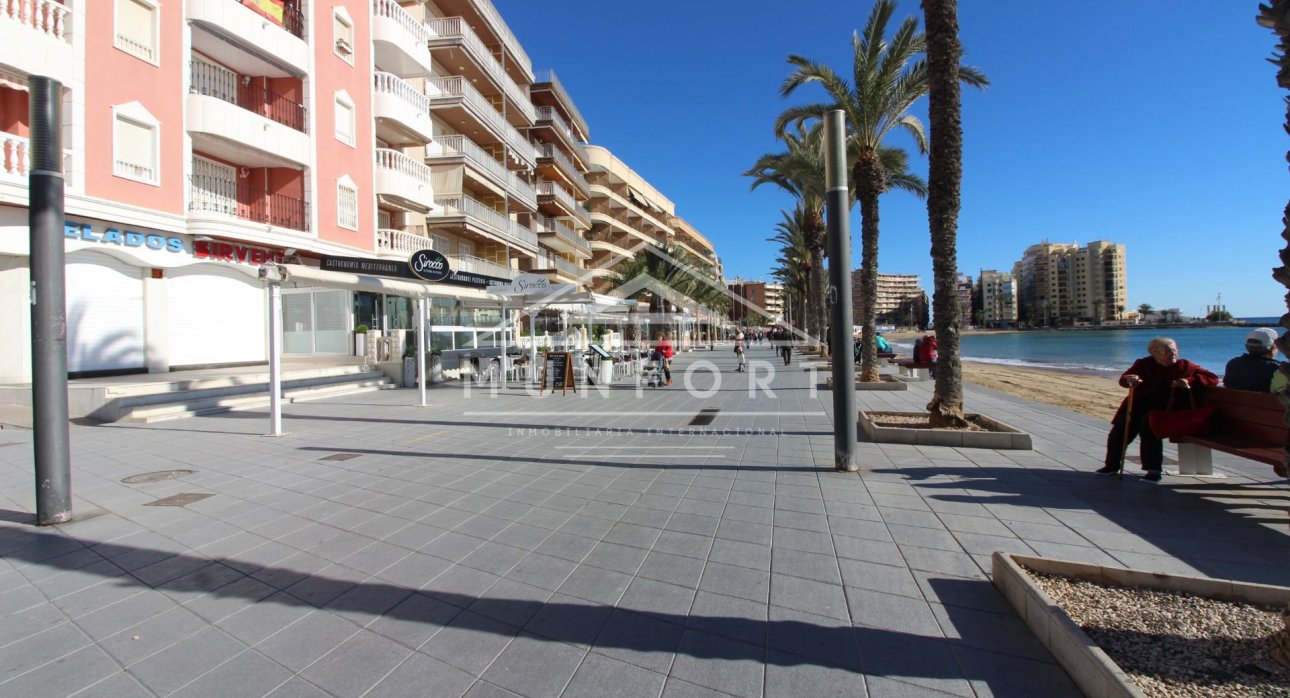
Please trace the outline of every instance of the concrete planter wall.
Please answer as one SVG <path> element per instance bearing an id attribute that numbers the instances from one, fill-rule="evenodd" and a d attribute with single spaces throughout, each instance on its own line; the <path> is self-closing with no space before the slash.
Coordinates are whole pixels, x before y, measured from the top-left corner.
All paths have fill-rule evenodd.
<path id="1" fill-rule="evenodd" d="M 1214 599 L 1253 603 L 1276 607 L 1290 603 L 1290 588 L 1237 582 L 1217 579 L 1143 572 L 1128 569 L 995 552 L 992 558 L 992 582 L 1086 695 L 1091 697 L 1142 698 L 1143 694 L 1120 667 L 1041 589 L 1021 565 L 1036 571 L 1106 584 L 1188 593 Z"/>
<path id="2" fill-rule="evenodd" d="M 874 418 L 884 415 L 911 416 L 926 416 L 923 412 L 860 411 L 858 421 L 859 427 L 872 442 L 920 445 L 1022 450 L 1032 450 L 1032 440 L 1030 435 L 1002 422 L 979 414 L 965 414 L 966 417 L 983 425 L 990 430 L 982 431 L 949 430 L 882 426 L 874 424 Z"/>
<path id="3" fill-rule="evenodd" d="M 908 390 L 908 385 L 904 382 L 896 379 L 890 376 L 880 376 L 880 380 L 876 382 L 865 382 L 858 379 L 854 381 L 855 390 L 860 391 L 903 391 Z M 833 390 L 833 379 L 831 375 L 826 377 L 825 382 L 826 389 Z"/>
<path id="4" fill-rule="evenodd" d="M 418 387 L 418 366 L 416 357 L 403 357 L 403 387 L 408 388 Z M 436 355 L 427 357 L 428 373 L 427 385 L 445 381 L 441 357 Z"/>

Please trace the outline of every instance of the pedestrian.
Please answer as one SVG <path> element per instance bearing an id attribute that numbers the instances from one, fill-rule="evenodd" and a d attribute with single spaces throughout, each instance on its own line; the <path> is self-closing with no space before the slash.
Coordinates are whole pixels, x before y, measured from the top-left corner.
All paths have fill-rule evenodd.
<path id="1" fill-rule="evenodd" d="M 665 379 L 665 384 L 670 386 L 672 382 L 670 368 L 670 362 L 674 354 L 673 347 L 667 337 L 666 333 L 660 332 L 657 336 L 657 342 L 653 349 L 652 359 L 660 365 L 664 373 Z"/>
<path id="2" fill-rule="evenodd" d="M 778 334 L 780 345 L 779 349 L 785 366 L 790 365 L 793 345 L 793 340 L 791 328 L 780 328 Z"/>
<path id="3" fill-rule="evenodd" d="M 740 332 L 735 335 L 734 353 L 736 353 L 738 361 L 736 372 L 744 372 L 746 363 L 745 354 L 746 347 L 745 344 L 745 337 L 744 333 Z"/>
<path id="4" fill-rule="evenodd" d="M 1167 409 L 1175 391 L 1187 391 L 1192 389 L 1218 385 L 1219 379 L 1214 373 L 1190 361 L 1178 358 L 1179 352 L 1174 340 L 1167 337 L 1157 337 L 1148 343 L 1149 356 L 1138 359 L 1119 379 L 1119 384 L 1131 391 L 1113 418 L 1111 431 L 1108 435 L 1104 466 L 1095 472 L 1099 474 L 1113 474 L 1120 471 L 1125 448 L 1134 437 L 1138 437 L 1142 469 L 1146 471 L 1145 479 L 1158 482 L 1162 477 L 1163 454 L 1163 441 L 1151 431 L 1147 416 L 1148 411 Z"/>

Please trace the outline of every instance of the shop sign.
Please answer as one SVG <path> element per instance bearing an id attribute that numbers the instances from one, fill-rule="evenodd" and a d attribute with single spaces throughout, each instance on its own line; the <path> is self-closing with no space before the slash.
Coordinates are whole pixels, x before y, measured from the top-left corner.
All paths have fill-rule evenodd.
<path id="1" fill-rule="evenodd" d="M 447 278 L 451 273 L 448 259 L 440 252 L 430 249 L 416 251 L 409 257 L 408 264 L 413 275 L 426 281 L 438 282 Z"/>
<path id="2" fill-rule="evenodd" d="M 185 252 L 184 240 L 180 238 L 108 227 L 97 233 L 90 224 L 71 221 L 66 221 L 64 228 L 66 239 L 70 239 L 131 248 L 143 248 L 174 253 Z"/>
<path id="3" fill-rule="evenodd" d="M 248 264 L 254 266 L 258 266 L 267 262 L 282 263 L 283 256 L 281 252 L 252 247 L 234 243 L 210 240 L 194 240 L 193 245 L 193 258 Z"/>
<path id="4" fill-rule="evenodd" d="M 403 262 L 366 258 L 320 255 L 320 269 L 326 271 L 366 274 L 399 278 L 415 278 L 412 273 L 408 264 Z"/>

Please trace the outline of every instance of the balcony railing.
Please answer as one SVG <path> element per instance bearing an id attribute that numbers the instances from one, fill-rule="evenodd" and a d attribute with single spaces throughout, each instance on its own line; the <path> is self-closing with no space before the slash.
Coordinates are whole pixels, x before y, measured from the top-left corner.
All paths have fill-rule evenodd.
<path id="1" fill-rule="evenodd" d="M 529 123 L 535 119 L 534 107 L 529 96 L 506 74 L 501 65 L 484 43 L 461 17 L 452 17 L 431 20 L 425 24 L 429 32 L 434 36 L 446 38 L 460 38 L 463 44 L 475 60 L 487 72 L 509 97 L 512 104 L 521 110 Z"/>
<path id="2" fill-rule="evenodd" d="M 516 152 L 525 163 L 532 165 L 536 160 L 536 148 L 512 126 L 505 119 L 486 98 L 460 76 L 430 78 L 426 83 L 432 102 L 439 98 L 449 97 L 463 99 L 469 111 L 484 122 Z"/>
<path id="3" fill-rule="evenodd" d="M 539 196 L 547 195 L 552 196 L 569 210 L 572 215 L 589 227 L 590 221 L 588 214 L 576 201 L 571 194 L 552 182 L 539 180 L 537 188 Z"/>
<path id="4" fill-rule="evenodd" d="M 309 230 L 308 204 L 301 199 L 269 191 L 238 180 L 229 180 L 209 175 L 191 175 L 189 211 L 218 213 L 242 219 L 305 232 Z"/>
<path id="5" fill-rule="evenodd" d="M 507 279 L 513 279 L 516 274 L 515 270 L 500 264 L 469 255 L 448 255 L 450 268 L 454 271 L 460 271 Z"/>
<path id="6" fill-rule="evenodd" d="M 425 48 L 430 38 L 430 34 L 426 27 L 416 19 L 394 0 L 373 0 L 373 14 L 377 17 L 383 17 L 394 20 L 398 24 L 414 38 L 418 46 Z"/>
<path id="7" fill-rule="evenodd" d="M 591 252 L 590 244 L 582 237 L 577 234 L 568 224 L 563 221 L 542 216 L 536 216 L 535 221 L 540 227 L 540 232 L 553 233 L 570 244 L 589 253 Z"/>
<path id="8" fill-rule="evenodd" d="M 532 231 L 519 226 L 502 214 L 468 196 L 435 198 L 435 206 L 443 208 L 440 215 L 449 216 L 464 215 L 482 225 L 501 238 L 533 248 L 537 248 L 537 235 Z"/>
<path id="9" fill-rule="evenodd" d="M 72 23 L 71 10 L 68 6 L 52 0 L 0 0 L 0 20 L 15 21 L 26 27 L 70 44 L 72 40 Z"/>
<path id="10" fill-rule="evenodd" d="M 376 92 L 390 94 L 398 98 L 420 113 L 428 114 L 430 110 L 430 98 L 407 82 L 395 75 L 383 72 L 376 72 L 374 76 L 374 88 Z"/>
<path id="11" fill-rule="evenodd" d="M 19 180 L 26 185 L 30 167 L 30 147 L 28 138 L 0 132 L 0 179 Z M 64 149 L 63 171 L 68 188 L 73 186 L 72 153 L 71 149 Z"/>
<path id="12" fill-rule="evenodd" d="M 428 148 L 427 158 L 433 158 L 438 154 L 444 156 L 461 155 L 498 185 L 508 189 L 519 199 L 528 202 L 531 206 L 536 205 L 536 192 L 532 185 L 524 181 L 491 156 L 485 150 L 462 135 L 447 135 L 439 137 L 437 141 Z"/>
<path id="13" fill-rule="evenodd" d="M 548 143 L 541 146 L 538 152 L 540 158 L 549 158 L 553 159 L 562 166 L 570 178 L 579 183 L 584 191 L 589 191 L 589 184 L 585 178 L 568 157 L 558 148 L 553 144 Z"/>
<path id="14" fill-rule="evenodd" d="M 384 148 L 376 148 L 376 163 L 378 168 L 392 170 L 422 183 L 429 185 L 431 178 L 430 169 L 423 163 L 419 162 L 400 151 Z"/>
<path id="15" fill-rule="evenodd" d="M 587 155 L 581 142 L 577 138 L 565 119 L 553 107 L 547 106 L 537 107 L 536 121 L 550 121 L 558 131 L 564 134 L 569 144 L 583 160 L 587 160 Z"/>
<path id="16" fill-rule="evenodd" d="M 195 60 L 190 62 L 191 81 L 190 92 L 211 96 L 262 116 L 300 132 L 305 132 L 305 106 L 261 86 L 249 83 L 247 79 L 223 67 L 202 61 Z"/>
<path id="17" fill-rule="evenodd" d="M 541 255 L 533 264 L 533 269 L 556 269 L 564 273 L 573 277 L 578 277 L 584 272 L 576 264 L 554 255 Z"/>
<path id="18" fill-rule="evenodd" d="M 549 83 L 556 94 L 567 107 L 583 135 L 585 136 L 589 130 L 585 119 L 581 114 L 566 90 L 557 77 L 554 70 L 549 69 L 536 72 L 534 83 Z"/>
<path id="19" fill-rule="evenodd" d="M 490 0 L 477 0 L 474 5 L 495 29 L 522 69 L 527 76 L 532 76 L 532 65 L 531 60 L 494 6 Z"/>
<path id="20" fill-rule="evenodd" d="M 280 21 L 281 25 L 292 34 L 299 38 L 304 38 L 304 13 L 297 8 L 300 2 L 289 2 L 282 7 L 269 10 L 259 11 L 258 13 Z M 234 0 L 234 2 L 261 10 L 265 6 L 255 0 Z M 276 15 L 280 12 L 281 16 Z"/>
<path id="21" fill-rule="evenodd" d="M 424 235 L 409 231 L 394 229 L 377 229 L 377 246 L 378 252 L 384 252 L 408 254 L 431 247 L 431 239 Z"/>

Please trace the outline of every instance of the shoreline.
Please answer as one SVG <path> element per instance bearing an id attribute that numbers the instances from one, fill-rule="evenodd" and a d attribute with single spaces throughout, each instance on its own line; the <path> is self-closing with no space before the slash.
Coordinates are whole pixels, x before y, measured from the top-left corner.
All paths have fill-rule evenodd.
<path id="1" fill-rule="evenodd" d="M 977 362 L 965 359 L 961 363 L 963 381 L 1080 413 L 1109 421 L 1128 392 L 1117 384 L 1118 376 L 1060 369 L 1035 368 Z"/>

